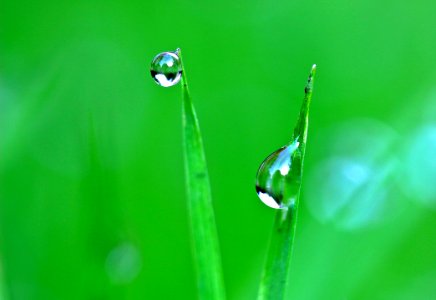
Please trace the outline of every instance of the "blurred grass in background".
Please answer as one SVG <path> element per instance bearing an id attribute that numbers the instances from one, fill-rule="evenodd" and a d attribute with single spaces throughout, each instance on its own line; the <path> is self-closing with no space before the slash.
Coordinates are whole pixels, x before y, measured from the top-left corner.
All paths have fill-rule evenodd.
<path id="1" fill-rule="evenodd" d="M 149 63 L 156 53 L 182 47 L 186 67 L 189 71 L 191 90 L 202 128 L 209 167 L 226 283 L 229 299 L 255 299 L 275 211 L 262 204 L 254 192 L 254 179 L 258 166 L 267 155 L 288 141 L 302 99 L 307 70 L 314 63 L 318 63 L 318 78 L 313 101 L 299 220 L 288 295 L 292 299 L 430 299 L 436 295 L 436 59 L 436 4 L 431 1 L 277 1 L 170 1 L 77 1 L 73 4 L 50 1 L 1 1 L 0 6 L 0 225 L 1 289 L 4 299 L 194 299 L 196 294 L 185 201 L 181 139 L 181 89 L 160 89 L 149 76 Z"/>

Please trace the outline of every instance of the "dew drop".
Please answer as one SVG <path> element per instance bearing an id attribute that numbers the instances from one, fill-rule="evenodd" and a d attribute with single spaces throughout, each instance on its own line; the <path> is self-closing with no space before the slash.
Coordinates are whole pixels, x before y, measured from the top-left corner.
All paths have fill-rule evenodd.
<path id="1" fill-rule="evenodd" d="M 182 66 L 180 58 L 178 55 L 178 49 L 174 52 L 164 52 L 159 54 L 153 59 L 151 64 L 150 71 L 151 75 L 156 82 L 158 84 L 164 87 L 169 87 L 175 85 L 180 81 L 182 73 Z"/>
<path id="2" fill-rule="evenodd" d="M 275 209 L 281 209 L 286 207 L 284 203 L 285 201 L 285 188 L 287 185 L 287 180 L 290 179 L 291 171 L 292 155 L 299 148 L 299 143 L 296 139 L 294 142 L 277 150 L 271 154 L 263 161 L 258 170 L 256 178 L 256 191 L 261 201 L 268 206 Z"/>

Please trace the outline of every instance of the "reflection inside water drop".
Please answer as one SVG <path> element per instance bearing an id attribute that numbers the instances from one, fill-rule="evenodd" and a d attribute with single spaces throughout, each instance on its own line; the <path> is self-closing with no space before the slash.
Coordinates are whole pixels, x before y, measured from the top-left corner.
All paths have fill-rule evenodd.
<path id="1" fill-rule="evenodd" d="M 293 154 L 299 146 L 299 144 L 296 139 L 292 144 L 281 148 L 271 154 L 263 161 L 258 170 L 256 178 L 256 191 L 261 201 L 268 206 L 275 209 L 280 209 L 285 207 L 284 203 L 287 199 L 284 199 L 286 182 L 290 174 L 292 157 Z"/>
<path id="2" fill-rule="evenodd" d="M 153 60 L 151 64 L 150 71 L 151 75 L 156 83 L 164 87 L 168 87 L 172 86 L 176 84 L 180 81 L 182 73 L 182 67 L 180 59 L 176 52 L 164 52 L 157 55 Z"/>

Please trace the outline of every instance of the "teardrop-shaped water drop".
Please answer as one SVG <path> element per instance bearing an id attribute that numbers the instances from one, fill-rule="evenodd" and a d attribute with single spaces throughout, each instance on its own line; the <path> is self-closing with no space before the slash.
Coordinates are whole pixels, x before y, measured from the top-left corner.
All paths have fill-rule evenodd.
<path id="1" fill-rule="evenodd" d="M 299 146 L 299 142 L 296 140 L 292 143 L 283 147 L 269 155 L 261 164 L 258 170 L 256 178 L 256 191 L 261 201 L 268 206 L 275 209 L 285 208 L 286 197 L 285 192 L 286 188 L 290 185 L 287 183 L 291 176 L 292 162 L 292 156 Z"/>
<path id="2" fill-rule="evenodd" d="M 168 87 L 172 86 L 176 84 L 180 81 L 182 73 L 182 66 L 181 61 L 177 53 L 178 51 L 174 52 L 164 52 L 157 55 L 153 60 L 151 64 L 150 71 L 151 75 L 156 82 L 158 84 L 164 87 Z"/>

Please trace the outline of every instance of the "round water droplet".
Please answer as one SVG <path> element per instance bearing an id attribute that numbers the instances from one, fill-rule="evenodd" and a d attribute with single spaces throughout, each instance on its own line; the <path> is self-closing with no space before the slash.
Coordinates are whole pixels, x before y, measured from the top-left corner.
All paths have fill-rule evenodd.
<path id="1" fill-rule="evenodd" d="M 153 60 L 151 64 L 150 71 L 151 75 L 156 82 L 158 84 L 164 87 L 168 87 L 172 86 L 176 84 L 180 81 L 182 73 L 182 67 L 180 59 L 176 52 L 164 52 L 157 55 Z"/>
<path id="2" fill-rule="evenodd" d="M 288 186 L 287 181 L 290 177 L 292 155 L 300 144 L 296 141 L 288 146 L 283 147 L 271 154 L 263 161 L 258 170 L 256 178 L 256 191 L 261 201 L 268 206 L 275 209 L 280 209 L 285 207 L 284 204 L 285 190 Z"/>

